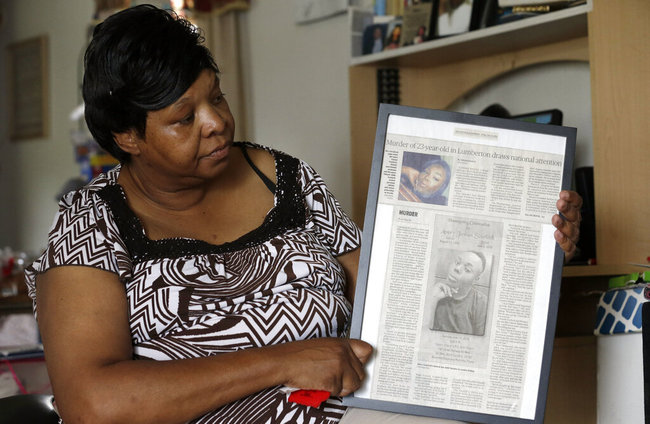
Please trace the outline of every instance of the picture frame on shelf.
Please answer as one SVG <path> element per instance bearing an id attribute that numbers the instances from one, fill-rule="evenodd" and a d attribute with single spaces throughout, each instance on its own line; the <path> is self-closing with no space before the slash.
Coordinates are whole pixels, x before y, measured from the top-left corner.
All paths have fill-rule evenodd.
<path id="1" fill-rule="evenodd" d="M 9 113 L 9 136 L 11 140 L 22 140 L 47 137 L 49 132 L 49 115 L 48 56 L 48 38 L 46 34 L 8 45 L 8 61 Z"/>
<path id="2" fill-rule="evenodd" d="M 437 0 L 430 0 L 428 1 L 423 1 L 411 4 L 405 6 L 403 17 L 403 28 L 401 40 L 401 45 L 404 46 L 419 44 L 432 38 L 435 31 L 437 16 L 437 12 L 434 20 L 434 12 Z"/>
<path id="3" fill-rule="evenodd" d="M 436 38 L 464 33 L 478 28 L 480 23 L 481 13 L 483 9 L 484 0 L 437 0 Z"/>
<path id="4" fill-rule="evenodd" d="M 403 23 L 402 19 L 398 18 L 389 22 L 387 26 L 386 36 L 384 40 L 384 50 L 392 50 L 400 47 L 401 43 L 403 27 Z"/>
<path id="5" fill-rule="evenodd" d="M 363 32 L 362 51 L 363 55 L 377 53 L 383 51 L 386 38 L 388 25 L 384 23 L 372 24 L 365 27 Z"/>
<path id="6" fill-rule="evenodd" d="M 500 9 L 498 5 L 498 0 L 483 0 L 479 14 L 478 20 L 477 29 L 485 28 L 499 24 L 498 23 L 498 18 Z"/>

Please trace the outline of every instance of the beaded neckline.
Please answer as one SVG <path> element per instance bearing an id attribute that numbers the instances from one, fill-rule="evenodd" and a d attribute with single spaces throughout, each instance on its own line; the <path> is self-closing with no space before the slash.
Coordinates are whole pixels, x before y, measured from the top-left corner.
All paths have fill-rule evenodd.
<path id="1" fill-rule="evenodd" d="M 202 240 L 187 238 L 172 238 L 152 240 L 147 237 L 139 219 L 129 207 L 122 187 L 116 182 L 105 186 L 97 193 L 107 204 L 113 214 L 116 224 L 134 263 L 166 258 L 176 258 L 184 256 L 207 254 L 222 254 L 241 250 L 261 244 L 289 230 L 305 224 L 306 214 L 306 206 L 301 195 L 299 179 L 299 163 L 297 159 L 280 152 L 268 149 L 275 159 L 277 185 L 274 204 L 261 225 L 233 241 L 215 245 Z M 250 143 L 236 143 L 234 144 L 258 149 L 263 147 Z"/>

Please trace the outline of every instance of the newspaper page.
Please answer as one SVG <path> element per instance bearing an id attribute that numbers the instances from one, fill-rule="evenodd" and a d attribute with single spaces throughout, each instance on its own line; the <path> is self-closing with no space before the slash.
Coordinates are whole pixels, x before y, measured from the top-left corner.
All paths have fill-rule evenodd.
<path id="1" fill-rule="evenodd" d="M 362 326 L 361 338 L 375 346 L 375 355 L 367 367 L 368 375 L 357 397 L 533 420 L 535 415 L 548 309 L 555 243 L 551 219 L 561 186 L 564 163 L 565 137 L 505 129 L 390 115 L 386 134 L 363 319 L 363 323 L 380 323 Z"/>

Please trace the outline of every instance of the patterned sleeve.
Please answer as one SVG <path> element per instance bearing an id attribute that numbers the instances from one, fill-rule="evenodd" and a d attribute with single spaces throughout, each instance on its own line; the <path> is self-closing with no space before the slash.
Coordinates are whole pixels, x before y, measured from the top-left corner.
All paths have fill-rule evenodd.
<path id="1" fill-rule="evenodd" d="M 343 210 L 337 200 L 329 190 L 320 176 L 311 166 L 300 160 L 301 168 L 300 173 L 303 196 L 307 204 L 310 216 L 318 235 L 335 257 L 359 248 L 361 243 L 361 232 L 359 228 Z"/>
<path id="2" fill-rule="evenodd" d="M 60 201 L 59 208 L 48 236 L 48 244 L 43 254 L 24 270 L 29 297 L 35 299 L 36 292 L 35 282 L 37 275 L 57 266 L 72 265 L 87 266 L 116 273 L 122 277 L 120 270 L 124 271 L 124 261 L 128 261 L 125 248 L 113 223 L 109 210 L 106 205 L 95 193 L 83 190 L 70 193 Z"/>

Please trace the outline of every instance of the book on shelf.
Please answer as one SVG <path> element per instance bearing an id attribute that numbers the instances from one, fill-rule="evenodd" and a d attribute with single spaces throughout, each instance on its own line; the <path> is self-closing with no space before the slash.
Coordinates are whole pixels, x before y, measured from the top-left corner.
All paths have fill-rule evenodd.
<path id="1" fill-rule="evenodd" d="M 392 16 L 402 16 L 405 7 L 403 0 L 375 0 L 374 5 L 374 14 L 381 16 L 385 15 Z"/>
<path id="2" fill-rule="evenodd" d="M 498 6 L 504 8 L 508 7 L 521 6 L 531 6 L 546 5 L 556 7 L 564 7 L 573 6 L 578 4 L 585 3 L 585 0 L 498 0 Z"/>
<path id="3" fill-rule="evenodd" d="M 512 13 L 545 13 L 557 10 L 566 8 L 567 7 L 558 3 L 553 4 L 535 5 L 516 6 L 512 6 L 511 9 Z"/>
<path id="4" fill-rule="evenodd" d="M 536 16 L 571 7 L 584 3 L 584 1 L 575 1 L 571 2 L 554 2 L 546 4 L 528 5 L 523 5 L 504 7 L 499 7 L 496 16 L 496 23 L 501 24 L 519 20 L 524 18 Z M 518 0 L 522 2 L 526 0 Z"/>
<path id="5" fill-rule="evenodd" d="M 386 9 L 387 15 L 399 16 L 403 16 L 405 6 L 404 5 L 404 1 L 402 0 L 387 0 L 386 3 Z"/>

